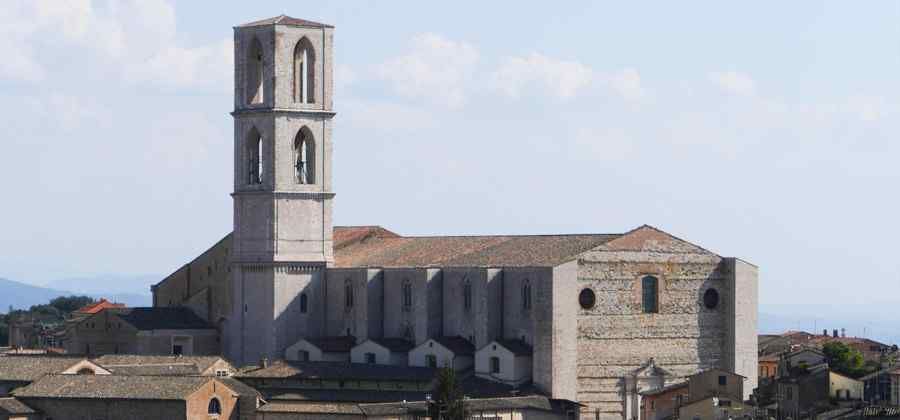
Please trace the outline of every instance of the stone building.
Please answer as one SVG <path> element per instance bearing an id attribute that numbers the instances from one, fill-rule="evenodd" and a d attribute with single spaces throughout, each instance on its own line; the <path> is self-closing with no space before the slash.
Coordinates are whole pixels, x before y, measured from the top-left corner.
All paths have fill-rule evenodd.
<path id="1" fill-rule="evenodd" d="M 220 329 L 224 354 L 237 365 L 285 358 L 285 350 L 298 343 L 345 336 L 360 346 L 372 339 L 402 339 L 415 346 L 446 336 L 468 341 L 475 352 L 496 341 L 519 340 L 531 350 L 528 376 L 534 386 L 549 397 L 583 402 L 585 418 L 640 418 L 641 392 L 664 387 L 706 368 L 720 368 L 746 376 L 745 391 L 755 388 L 757 365 L 757 267 L 739 259 L 724 257 L 647 225 L 617 234 L 407 237 L 380 227 L 332 227 L 332 147 L 333 26 L 281 16 L 235 27 L 234 158 L 234 230 L 201 255 L 152 287 L 155 307 L 186 306 Z M 495 357 L 520 357 L 514 352 L 497 353 Z M 402 357 L 383 358 L 402 365 Z"/>

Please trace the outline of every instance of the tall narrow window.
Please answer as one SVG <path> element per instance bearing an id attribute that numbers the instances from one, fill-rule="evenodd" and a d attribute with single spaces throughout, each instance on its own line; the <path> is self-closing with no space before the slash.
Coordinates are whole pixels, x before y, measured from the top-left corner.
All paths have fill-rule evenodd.
<path id="1" fill-rule="evenodd" d="M 411 311 L 412 303 L 412 289 L 409 280 L 404 280 L 402 287 L 402 306 L 404 311 L 407 312 Z"/>
<path id="2" fill-rule="evenodd" d="M 218 399 L 214 398 L 212 399 L 211 399 L 208 405 L 208 415 L 213 416 L 217 416 L 221 414 L 221 405 Z"/>
<path id="3" fill-rule="evenodd" d="M 351 309 L 354 303 L 353 298 L 353 294 L 352 283 L 350 279 L 346 279 L 345 282 L 345 309 Z"/>
<path id="4" fill-rule="evenodd" d="M 653 276 L 646 276 L 642 278 L 642 309 L 644 313 L 658 313 L 658 279 Z"/>
<path id="5" fill-rule="evenodd" d="M 314 103 L 315 57 L 314 50 L 311 43 L 308 38 L 304 37 L 296 45 L 294 51 L 294 101 L 305 104 Z"/>
<path id="6" fill-rule="evenodd" d="M 246 151 L 247 161 L 247 166 L 248 184 L 253 185 L 262 183 L 263 175 L 263 142 L 261 137 L 255 128 L 250 132 Z"/>
<path id="7" fill-rule="evenodd" d="M 531 309 L 532 300 L 531 285 L 529 280 L 525 280 L 524 284 L 522 288 L 522 299 L 521 297 L 522 305 L 522 309 L 527 311 Z"/>
<path id="8" fill-rule="evenodd" d="M 307 313 L 308 309 L 308 298 L 306 293 L 302 293 L 300 297 L 300 312 L 303 313 Z"/>
<path id="9" fill-rule="evenodd" d="M 295 182 L 302 184 L 315 184 L 315 175 L 315 143 L 309 130 L 305 126 L 298 133 L 294 140 L 295 174 Z"/>
<path id="10" fill-rule="evenodd" d="M 500 361 L 499 357 L 491 357 L 490 360 L 490 365 L 491 373 L 494 374 L 499 374 L 500 372 Z"/>
<path id="11" fill-rule="evenodd" d="M 472 306 L 472 286 L 469 280 L 465 279 L 463 287 L 463 295 L 464 309 L 468 311 Z"/>
<path id="12" fill-rule="evenodd" d="M 263 50 L 262 45 L 258 39 L 254 39 L 248 51 L 247 64 L 247 68 L 245 93 L 246 99 L 249 104 L 258 104 L 264 101 L 263 93 L 264 89 L 263 83 L 264 61 Z"/>

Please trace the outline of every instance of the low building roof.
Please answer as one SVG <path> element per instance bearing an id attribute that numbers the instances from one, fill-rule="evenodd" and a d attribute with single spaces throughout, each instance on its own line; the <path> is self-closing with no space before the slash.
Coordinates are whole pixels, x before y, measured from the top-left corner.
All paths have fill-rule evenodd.
<path id="1" fill-rule="evenodd" d="M 505 348 L 517 356 L 531 356 L 533 352 L 533 348 L 526 342 L 520 339 L 515 339 L 511 340 L 496 340 L 497 344 Z"/>
<path id="2" fill-rule="evenodd" d="M 220 356 L 189 356 L 167 355 L 136 355 L 112 354 L 101 356 L 92 360 L 97 364 L 107 368 L 115 374 L 138 375 L 173 374 L 200 375 L 217 363 L 225 360 Z"/>
<path id="3" fill-rule="evenodd" d="M 75 313 L 80 314 L 94 314 L 99 312 L 104 309 L 109 308 L 125 308 L 127 305 L 120 303 L 115 303 L 111 302 L 104 298 L 101 298 L 99 301 L 86 305 L 76 310 Z"/>
<path id="4" fill-rule="evenodd" d="M 337 336 L 334 337 L 303 338 L 308 342 L 315 346 L 324 352 L 333 353 L 348 353 L 356 343 L 356 338 L 352 336 Z"/>
<path id="5" fill-rule="evenodd" d="M 442 336 L 433 338 L 433 340 L 457 355 L 473 355 L 475 351 L 474 345 L 466 339 L 458 336 L 452 337 Z"/>
<path id="6" fill-rule="evenodd" d="M 0 357 L 0 381 L 30 382 L 49 374 L 59 374 L 85 360 L 85 358 L 81 357 L 38 355 L 23 356 L 13 355 Z"/>
<path id="7" fill-rule="evenodd" d="M 78 399 L 129 399 L 152 400 L 183 400 L 202 386 L 215 378 L 210 377 L 188 376 L 129 376 L 107 375 L 54 375 L 45 376 L 25 387 L 14 392 L 15 396 L 22 399 L 37 398 Z"/>
<path id="8" fill-rule="evenodd" d="M 551 400 L 545 396 L 535 395 L 530 396 L 475 399 L 469 399 L 463 400 L 466 409 L 473 411 L 492 411 L 522 409 L 528 409 L 546 411 L 554 411 L 555 406 Z M 417 411 L 425 411 L 428 407 L 428 402 L 424 401 L 416 401 L 403 403 L 401 402 L 366 404 L 360 404 L 359 407 L 367 416 L 387 416 L 397 414 L 404 414 L 406 410 Z"/>
<path id="9" fill-rule="evenodd" d="M 354 403 L 314 402 L 286 401 L 272 401 L 257 409 L 256 412 L 269 413 L 317 414 L 324 415 L 357 415 L 362 416 L 364 414 L 358 405 Z"/>
<path id="10" fill-rule="evenodd" d="M 15 398 L 11 397 L 5 398 L 0 398 L 0 411 L 9 415 L 22 415 L 35 414 L 36 411 L 22 402 Z"/>
<path id="11" fill-rule="evenodd" d="M 343 389 L 339 392 L 329 389 L 270 388 L 269 388 L 264 388 L 261 392 L 269 402 L 278 400 L 287 401 L 349 402 L 362 403 L 410 401 L 424 400 L 428 392 L 413 390 L 399 390 L 395 391 L 381 390 Z"/>
<path id="12" fill-rule="evenodd" d="M 430 381 L 435 377 L 437 370 L 432 368 L 367 364 L 361 363 L 329 362 L 304 362 L 279 360 L 264 368 L 255 367 L 243 370 L 235 376 L 239 378 L 289 378 L 346 380 L 350 379 L 365 380 L 425 381 Z"/>
<path id="13" fill-rule="evenodd" d="M 401 338 L 374 338 L 369 340 L 379 345 L 388 349 L 389 351 L 394 352 L 404 353 L 408 352 L 415 347 L 413 343 L 408 340 Z"/>
<path id="14" fill-rule="evenodd" d="M 195 314 L 193 311 L 185 307 L 138 307 L 140 308 L 106 309 L 113 312 L 121 319 L 141 331 L 160 330 L 192 330 L 215 329 L 215 327 Z"/>
<path id="15" fill-rule="evenodd" d="M 672 391 L 684 388 L 685 389 L 689 386 L 687 381 L 668 385 L 657 389 L 649 390 L 640 392 L 640 395 L 645 396 L 653 396 L 663 394 Z"/>

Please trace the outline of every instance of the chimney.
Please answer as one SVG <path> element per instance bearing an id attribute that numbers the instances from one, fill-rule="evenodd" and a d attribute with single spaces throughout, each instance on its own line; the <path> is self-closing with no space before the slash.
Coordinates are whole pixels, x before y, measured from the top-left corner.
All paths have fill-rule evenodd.
<path id="1" fill-rule="evenodd" d="M 260 364 L 259 362 L 261 368 L 266 369 L 264 368 L 268 368 L 269 362 L 268 363 L 268 358 L 264 357 L 262 359 L 261 357 Z"/>
<path id="2" fill-rule="evenodd" d="M 838 331 L 837 329 L 833 329 L 833 338 L 837 338 L 838 336 Z"/>

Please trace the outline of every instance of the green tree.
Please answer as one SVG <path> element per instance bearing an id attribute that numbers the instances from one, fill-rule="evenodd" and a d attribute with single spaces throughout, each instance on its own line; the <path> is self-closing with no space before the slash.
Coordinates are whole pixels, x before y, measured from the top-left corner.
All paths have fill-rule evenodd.
<path id="1" fill-rule="evenodd" d="M 49 305 L 57 309 L 64 314 L 68 314 L 82 307 L 96 302 L 94 299 L 88 296 L 76 296 L 63 296 L 55 298 L 50 301 Z"/>
<path id="2" fill-rule="evenodd" d="M 429 408 L 429 414 L 432 419 L 451 420 L 465 420 L 466 414 L 463 399 L 463 394 L 458 382 L 454 368 L 448 366 L 441 369 L 439 372 L 432 403 Z"/>
<path id="3" fill-rule="evenodd" d="M 848 376 L 855 377 L 861 376 L 865 373 L 863 356 L 860 351 L 840 342 L 829 342 L 824 345 L 822 349 L 830 368 L 837 372 Z"/>

